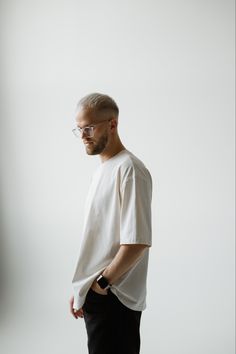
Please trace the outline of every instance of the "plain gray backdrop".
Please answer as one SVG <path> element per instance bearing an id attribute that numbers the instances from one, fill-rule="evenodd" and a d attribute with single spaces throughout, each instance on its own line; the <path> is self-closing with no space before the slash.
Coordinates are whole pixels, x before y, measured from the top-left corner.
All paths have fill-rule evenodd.
<path id="1" fill-rule="evenodd" d="M 71 282 L 77 260 L 83 217 L 84 202 L 93 171 L 100 162 L 99 157 L 87 156 L 81 142 L 72 135 L 76 102 L 83 96 L 92 92 L 101 92 L 111 95 L 120 107 L 119 130 L 124 145 L 145 163 L 153 176 L 153 244 L 150 255 L 147 306 L 142 318 L 142 354 L 234 354 L 234 191 L 235 162 L 234 107 L 234 0 L 157 0 L 85 1 L 61 0 L 55 1 L 9 0 L 1 2 L 0 28 L 1 50 L 0 72 L 1 76 L 0 185 L 1 218 L 0 257 L 0 330 L 1 354 L 44 354 L 87 353 L 86 334 L 83 320 L 76 320 L 69 314 L 69 299 L 72 294 Z"/>

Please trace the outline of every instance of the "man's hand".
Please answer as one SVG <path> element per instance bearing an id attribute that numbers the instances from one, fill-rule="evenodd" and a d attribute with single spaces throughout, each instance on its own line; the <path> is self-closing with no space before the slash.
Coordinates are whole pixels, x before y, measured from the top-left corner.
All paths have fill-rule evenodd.
<path id="1" fill-rule="evenodd" d="M 82 318 L 84 317 L 83 314 L 83 309 L 81 308 L 77 310 L 75 309 L 73 309 L 74 296 L 72 296 L 70 300 L 70 312 L 76 320 L 77 318 L 78 320 L 78 317 Z"/>
<path id="2" fill-rule="evenodd" d="M 102 289 L 101 288 L 98 284 L 96 280 L 96 278 L 92 284 L 91 289 L 96 292 L 102 295 L 106 295 L 108 294 L 107 291 L 108 290 Z"/>

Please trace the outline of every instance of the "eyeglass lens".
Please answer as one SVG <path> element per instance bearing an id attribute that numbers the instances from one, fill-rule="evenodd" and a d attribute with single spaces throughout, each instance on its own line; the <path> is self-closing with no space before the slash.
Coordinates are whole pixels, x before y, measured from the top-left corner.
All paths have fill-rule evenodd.
<path id="1" fill-rule="evenodd" d="M 83 133 L 87 135 L 88 136 L 92 136 L 93 134 L 93 127 L 83 127 L 85 128 L 81 128 L 79 129 L 81 134 Z"/>

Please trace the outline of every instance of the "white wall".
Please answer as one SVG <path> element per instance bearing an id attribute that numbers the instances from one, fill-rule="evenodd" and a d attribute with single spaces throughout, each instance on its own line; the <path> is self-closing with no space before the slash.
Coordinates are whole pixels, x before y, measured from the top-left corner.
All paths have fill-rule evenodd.
<path id="1" fill-rule="evenodd" d="M 1 352 L 5 354 L 43 354 L 86 353 L 86 335 L 83 320 L 75 320 L 69 313 L 69 300 L 72 291 L 71 282 L 76 262 L 82 222 L 83 205 L 92 172 L 99 162 L 99 157 L 87 157 L 80 142 L 73 137 L 74 111 L 78 99 L 88 93 L 96 91 L 110 94 L 120 106 L 120 134 L 126 147 L 143 160 L 152 173 L 154 185 L 153 202 L 153 246 L 151 252 L 148 285 L 148 306 L 142 316 L 142 354 L 234 354 L 234 1 L 228 0 L 111 1 L 29 0 L 1 1 L 0 29 L 1 43 L 1 128 L 0 132 L 1 202 L 1 234 L 0 243 L 1 291 L 0 314 Z"/>

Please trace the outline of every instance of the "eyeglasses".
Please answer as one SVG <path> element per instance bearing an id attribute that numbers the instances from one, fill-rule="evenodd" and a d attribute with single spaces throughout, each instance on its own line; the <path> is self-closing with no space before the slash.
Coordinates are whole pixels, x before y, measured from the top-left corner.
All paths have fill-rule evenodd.
<path id="1" fill-rule="evenodd" d="M 112 119 L 105 119 L 107 120 L 103 120 L 98 123 L 91 125 L 83 127 L 85 128 L 77 127 L 73 129 L 72 130 L 72 131 L 76 137 L 80 137 L 83 133 L 87 136 L 89 137 L 93 137 L 94 135 L 94 128 L 96 128 L 96 126 L 106 121 L 110 121 Z"/>

